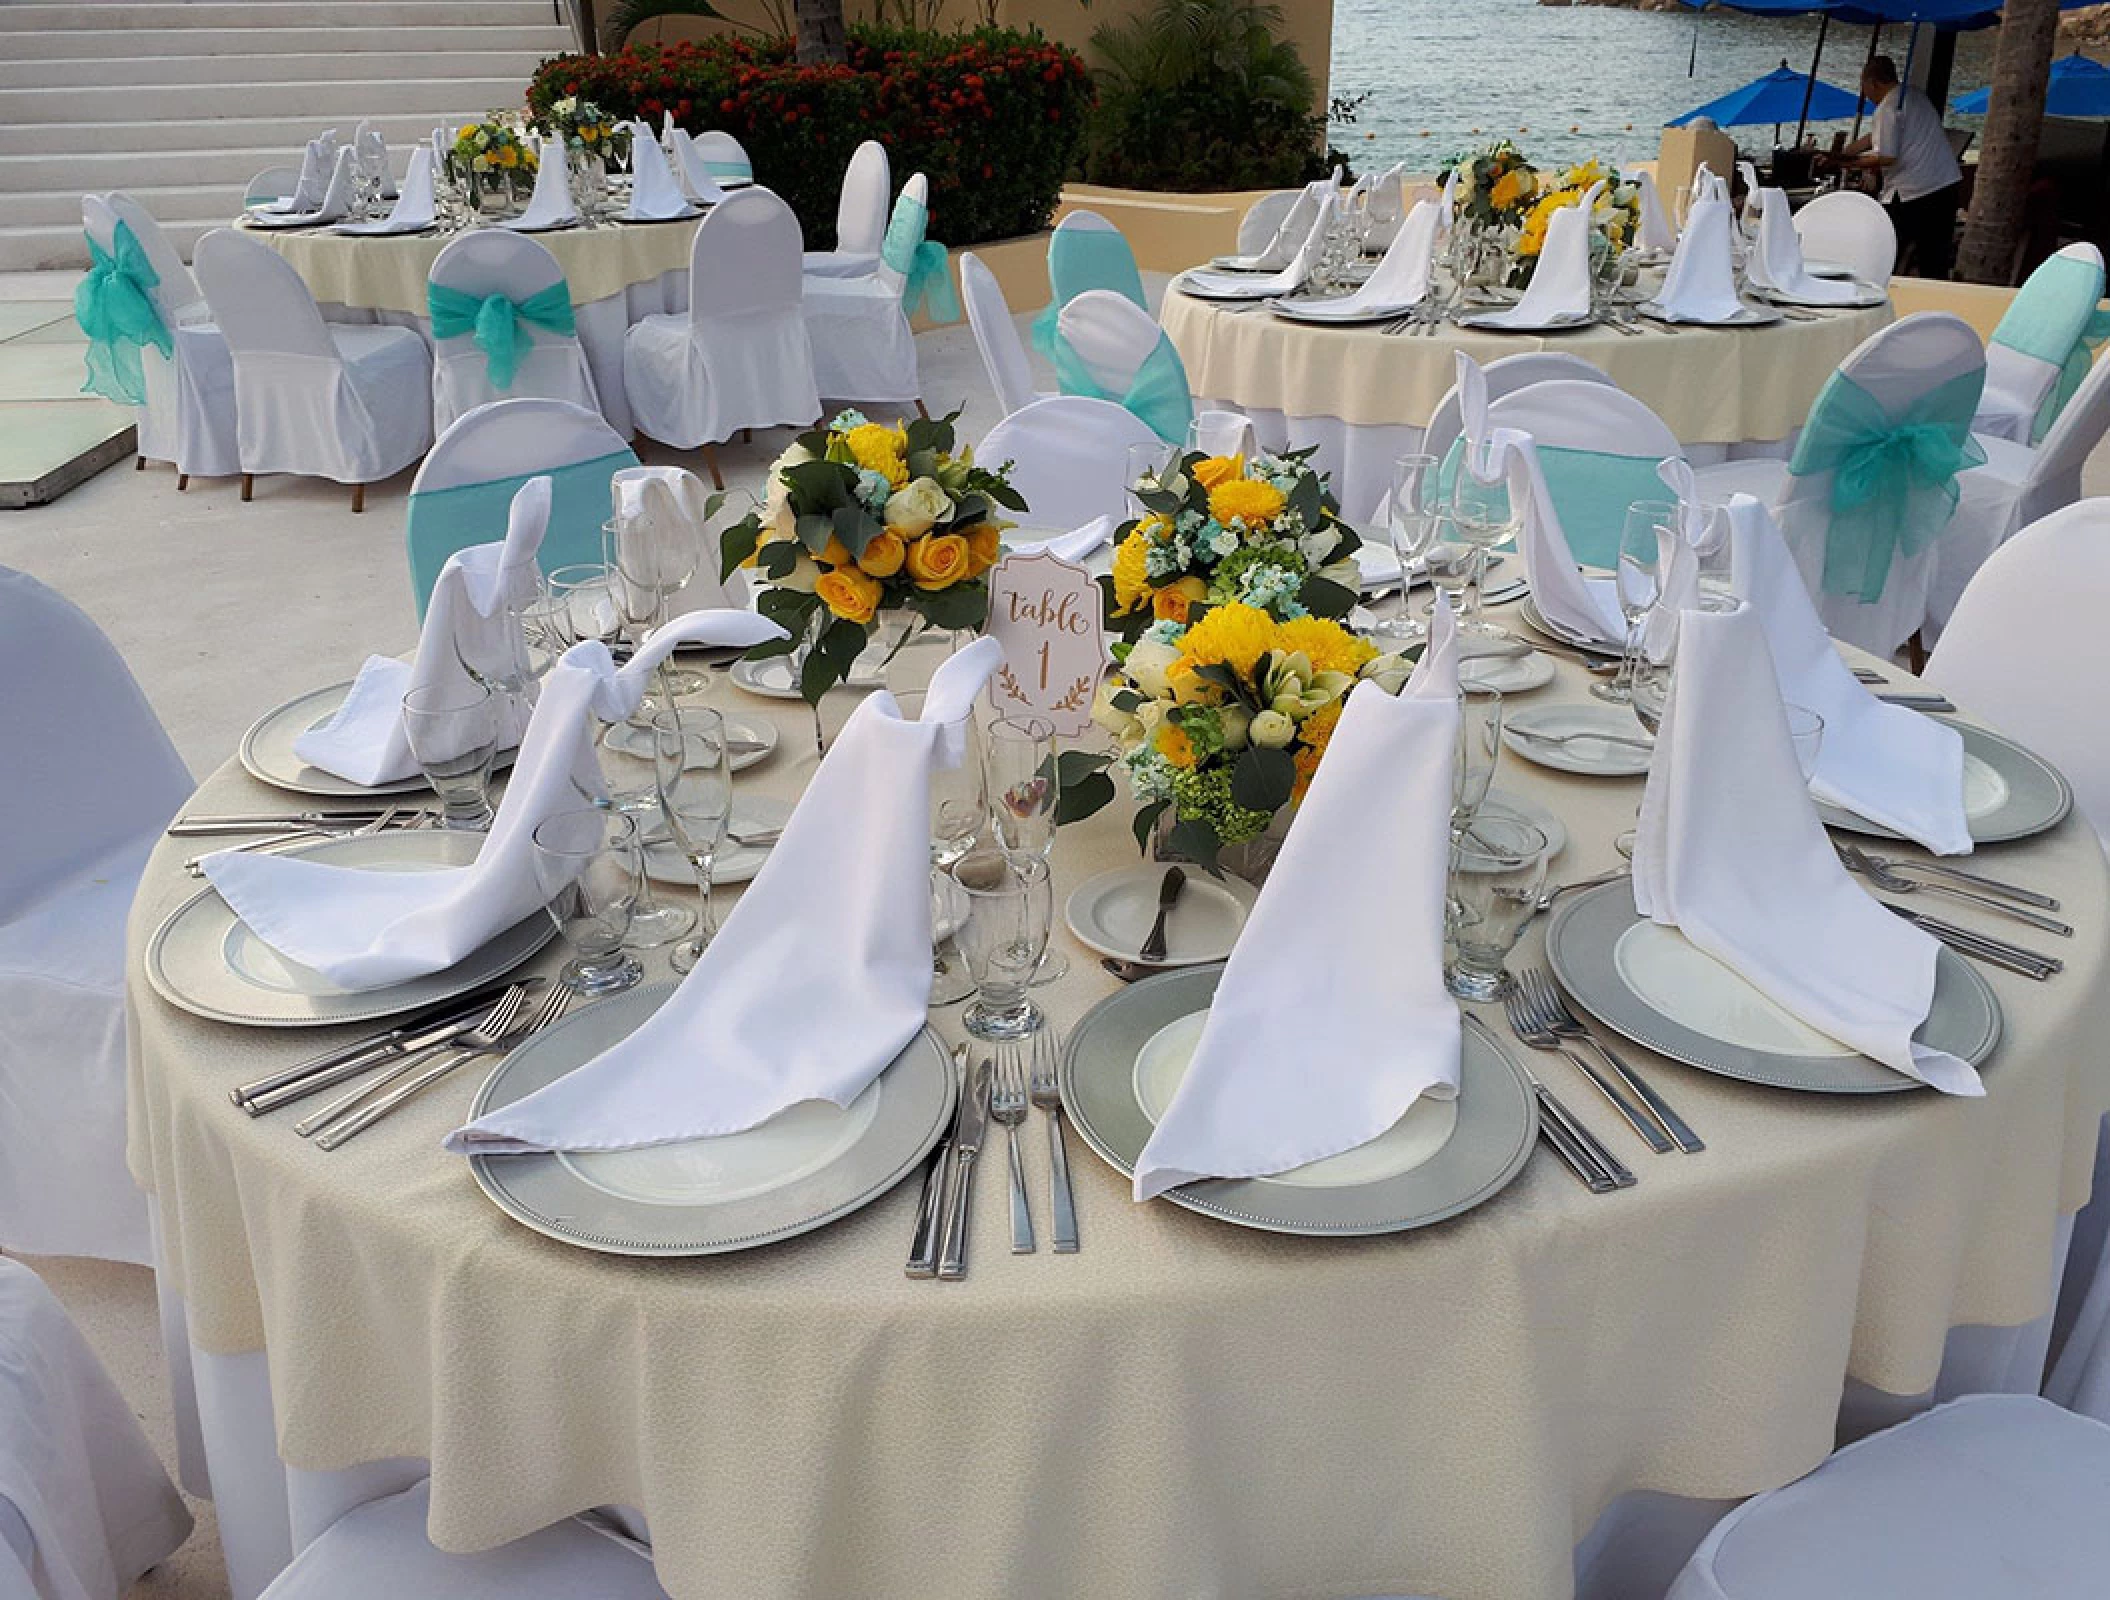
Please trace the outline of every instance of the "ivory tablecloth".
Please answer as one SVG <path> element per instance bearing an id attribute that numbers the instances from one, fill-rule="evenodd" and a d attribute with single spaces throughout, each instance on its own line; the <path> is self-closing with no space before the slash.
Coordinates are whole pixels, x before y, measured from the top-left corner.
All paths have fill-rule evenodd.
<path id="1" fill-rule="evenodd" d="M 933 1594 L 1177 1600 L 1429 1593 L 1453 1600 L 1565 1600 L 1576 1541 L 1628 1490 L 1728 1498 L 1786 1482 L 1826 1455 L 1848 1376 L 1902 1395 L 1931 1386 L 1952 1324 L 2022 1324 L 2044 1312 L 2058 1219 L 2084 1202 L 2098 1116 L 2110 1103 L 2110 884 L 2093 834 L 2073 820 L 2045 838 L 1988 853 L 1998 869 L 2060 893 L 2080 933 L 2051 984 L 1991 973 L 2008 1025 L 1981 1102 L 1914 1093 L 1845 1102 L 1730 1083 L 1651 1058 L 1649 1071 L 1710 1145 L 1701 1156 L 1650 1156 L 1560 1061 L 1530 1061 L 1642 1176 L 1635 1189 L 1595 1198 L 1543 1156 L 1495 1201 L 1437 1229 L 1369 1241 L 1278 1239 L 1129 1198 L 1127 1184 L 1072 1141 L 1084 1250 L 1074 1257 L 1009 1254 L 1000 1160 L 982 1174 L 969 1278 L 957 1286 L 904 1279 L 915 1183 L 826 1230 L 749 1254 L 679 1264 L 597 1257 L 536 1236 L 497 1213 L 437 1139 L 461 1119 L 474 1084 L 465 1073 L 333 1155 L 232 1108 L 227 1089 L 338 1038 L 224 1028 L 175 1011 L 136 979 L 140 950 L 162 917 L 199 887 L 178 866 L 194 843 L 167 840 L 149 867 L 133 914 L 132 1165 L 160 1202 L 166 1266 L 204 1351 L 267 1351 L 283 1459 L 312 1470 L 405 1456 L 432 1462 L 431 1537 L 445 1549 L 474 1551 L 598 1503 L 636 1506 L 649 1518 L 661 1580 L 677 1600 L 925 1600 Z M 1640 784 L 1556 776 L 1505 756 L 1500 782 L 1557 809 L 1570 831 L 1561 880 L 1611 866 Z M 1123 804 L 1064 834 L 1055 861 L 1059 891 L 1136 857 Z M 739 784 L 788 797 L 812 774 L 807 713 L 720 690 L 746 711 L 782 711 L 783 747 Z M 1065 933 L 1073 971 L 1040 997 L 1065 1026 L 1116 985 Z M 195 804 L 217 811 L 292 803 L 227 766 L 206 781 Z M 1036 1208 L 1045 1228 L 1044 1146 L 1037 1125 L 1024 1145 Z M 1325 927 L 1284 961 L 1325 960 Z M 1536 701 L 1582 696 L 1566 670 Z"/>

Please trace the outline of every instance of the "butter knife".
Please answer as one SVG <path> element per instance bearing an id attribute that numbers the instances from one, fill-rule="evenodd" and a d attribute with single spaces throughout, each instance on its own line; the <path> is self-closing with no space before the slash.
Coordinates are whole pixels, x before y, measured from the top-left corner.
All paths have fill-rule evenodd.
<path id="1" fill-rule="evenodd" d="M 936 1146 L 927 1160 L 912 1247 L 905 1267 L 906 1277 L 927 1280 L 936 1276 L 945 1175 L 953 1145 L 952 1135 L 948 1134 Z M 954 1052 L 955 1072 L 960 1081 L 960 1108 L 965 1108 L 968 1077 L 968 1046 L 963 1043 Z"/>
<path id="2" fill-rule="evenodd" d="M 989 1063 L 986 1057 L 973 1070 L 962 1096 L 952 1140 L 952 1176 L 937 1276 L 942 1280 L 962 1279 L 966 1268 L 970 1198 L 973 1166 L 986 1123 L 989 1088 Z"/>

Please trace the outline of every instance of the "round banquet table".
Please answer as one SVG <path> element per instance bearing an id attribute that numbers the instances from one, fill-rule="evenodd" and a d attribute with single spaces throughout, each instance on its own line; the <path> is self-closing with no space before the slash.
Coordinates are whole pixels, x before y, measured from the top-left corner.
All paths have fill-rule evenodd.
<path id="1" fill-rule="evenodd" d="M 1699 465 L 1742 454 L 1779 454 L 1803 424 L 1824 381 L 1847 354 L 1894 316 L 1888 305 L 1739 330 L 1689 326 L 1623 335 L 1602 324 L 1549 335 L 1480 332 L 1446 324 L 1432 334 L 1386 335 L 1381 326 L 1325 327 L 1287 321 L 1262 310 L 1198 300 L 1174 288 L 1166 292 L 1160 319 L 1184 363 L 1197 405 L 1229 408 L 1253 418 L 1263 446 L 1316 450 L 1312 464 L 1328 474 L 1350 520 L 1372 518 L 1387 490 L 1393 460 L 1417 447 L 1427 421 L 1455 381 L 1455 351 L 1463 350 L 1482 363 L 1526 351 L 1558 350 L 1590 362 L 1658 414 Z"/>
<path id="2" fill-rule="evenodd" d="M 1843 1389 L 1884 1399 L 1945 1388 L 2036 1387 L 2054 1278 L 2110 1100 L 2110 870 L 2077 816 L 2042 837 L 1987 851 L 1988 870 L 2058 892 L 2079 932 L 2048 984 L 1984 969 L 2006 1015 L 1982 1101 L 1915 1092 L 1845 1100 L 1733 1083 L 1638 1052 L 1645 1071 L 1708 1143 L 1704 1154 L 1651 1156 L 1562 1061 L 1517 1050 L 1641 1177 L 1637 1187 L 1598 1197 L 1542 1156 L 1488 1204 L 1423 1232 L 1347 1241 L 1269 1236 L 1129 1196 L 1128 1184 L 1071 1137 L 1082 1253 L 1047 1252 L 1046 1149 L 1037 1116 L 1021 1142 L 1043 1250 L 1009 1254 L 1001 1156 L 983 1161 L 965 1282 L 903 1277 L 919 1186 L 912 1180 L 832 1227 L 748 1253 L 681 1262 L 602 1257 L 538 1236 L 499 1213 L 439 1138 L 462 1119 L 482 1066 L 463 1071 L 332 1155 L 230 1105 L 228 1090 L 354 1032 L 264 1031 L 207 1023 L 161 1001 L 138 974 L 146 940 L 201 885 L 180 869 L 197 842 L 165 839 L 148 865 L 131 919 L 131 1167 L 156 1200 L 179 1410 L 195 1375 L 225 1537 L 254 1542 L 233 1499 L 256 1488 L 241 1447 L 277 1475 L 279 1562 L 314 1520 L 314 1487 L 374 1461 L 430 1462 L 432 1540 L 474 1552 L 598 1504 L 635 1508 L 649 1528 L 660 1580 L 676 1600 L 923 1600 L 931 1594 L 1095 1597 L 1439 1595 L 1449 1600 L 1547 1600 L 1660 1592 L 1723 1501 L 1792 1480 L 1832 1449 Z M 1552 875 L 1565 882 L 1612 867 L 1641 782 L 1561 776 L 1505 755 L 1497 784 L 1556 810 L 1570 836 Z M 783 741 L 740 785 L 790 798 L 816 768 L 807 710 L 718 687 L 744 713 L 776 714 Z M 1125 803 L 1064 832 L 1054 855 L 1058 893 L 1136 857 Z M 1037 995 L 1063 1029 L 1118 985 L 1061 931 L 1071 971 Z M 204 781 L 193 810 L 298 809 L 230 763 Z M 1587 679 L 1567 666 L 1531 702 L 1582 699 Z M 832 987 L 816 940 L 814 1003 Z M 250 1414 L 228 1413 L 243 1370 Z M 1538 959 L 1542 918 L 1518 958 Z M 934 1023 L 957 1040 L 957 1008 Z"/>
<path id="3" fill-rule="evenodd" d="M 531 234 L 559 261 L 569 285 L 579 335 L 607 421 L 627 439 L 634 431 L 622 369 L 623 339 L 630 325 L 652 314 L 687 311 L 690 251 L 700 218 L 661 223 L 614 223 Z M 377 321 L 416 328 L 430 338 L 426 283 L 431 263 L 456 234 L 352 237 L 321 229 L 302 231 L 245 230 L 291 262 L 330 321 Z"/>

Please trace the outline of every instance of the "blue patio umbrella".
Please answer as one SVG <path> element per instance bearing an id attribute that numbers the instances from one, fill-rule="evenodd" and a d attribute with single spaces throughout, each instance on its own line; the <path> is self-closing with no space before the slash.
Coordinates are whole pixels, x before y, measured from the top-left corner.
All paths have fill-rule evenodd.
<path id="1" fill-rule="evenodd" d="M 1777 125 L 1804 117 L 1814 121 L 1853 118 L 1863 107 L 1856 94 L 1789 68 L 1784 62 L 1781 67 L 1731 92 L 1670 120 L 1665 126 L 1680 127 L 1704 117 L 1721 127 L 1769 123 Z"/>
<path id="2" fill-rule="evenodd" d="M 2056 60 L 2051 65 L 2044 109 L 2048 115 L 2077 118 L 2110 118 L 2110 68 L 2076 53 Z M 1990 108 L 1990 89 L 1981 89 L 1953 99 L 1950 110 L 1958 113 L 1983 114 Z"/>

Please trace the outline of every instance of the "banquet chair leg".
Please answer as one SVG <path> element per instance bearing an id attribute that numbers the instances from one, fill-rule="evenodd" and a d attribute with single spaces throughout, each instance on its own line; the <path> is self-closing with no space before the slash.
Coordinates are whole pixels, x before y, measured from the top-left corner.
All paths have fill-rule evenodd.
<path id="1" fill-rule="evenodd" d="M 363 513 L 365 484 L 352 485 L 352 494 L 351 509 L 354 514 Z"/>
<path id="2" fill-rule="evenodd" d="M 240 498 L 243 503 L 251 502 L 253 487 L 253 474 L 244 471 L 241 476 Z"/>
<path id="3" fill-rule="evenodd" d="M 176 486 L 179 492 L 183 492 L 187 491 L 189 477 L 188 473 L 179 472 Z"/>
<path id="4" fill-rule="evenodd" d="M 1927 650 L 1922 634 L 1919 630 L 1915 630 L 1906 643 L 1909 670 L 1915 677 L 1924 673 L 1927 662 Z"/>
<path id="5" fill-rule="evenodd" d="M 930 415 L 923 400 L 919 397 L 915 402 L 916 408 L 920 418 L 924 420 L 929 420 Z"/>
<path id="6" fill-rule="evenodd" d="M 721 490 L 726 488 L 714 446 L 706 443 L 701 450 L 709 470 L 714 489 Z"/>
<path id="7" fill-rule="evenodd" d="M 144 471 L 146 467 L 146 459 L 142 454 L 135 457 L 135 471 Z"/>
<path id="8" fill-rule="evenodd" d="M 741 441 L 743 445 L 751 445 L 753 441 L 751 428 L 744 427 L 741 431 Z"/>

